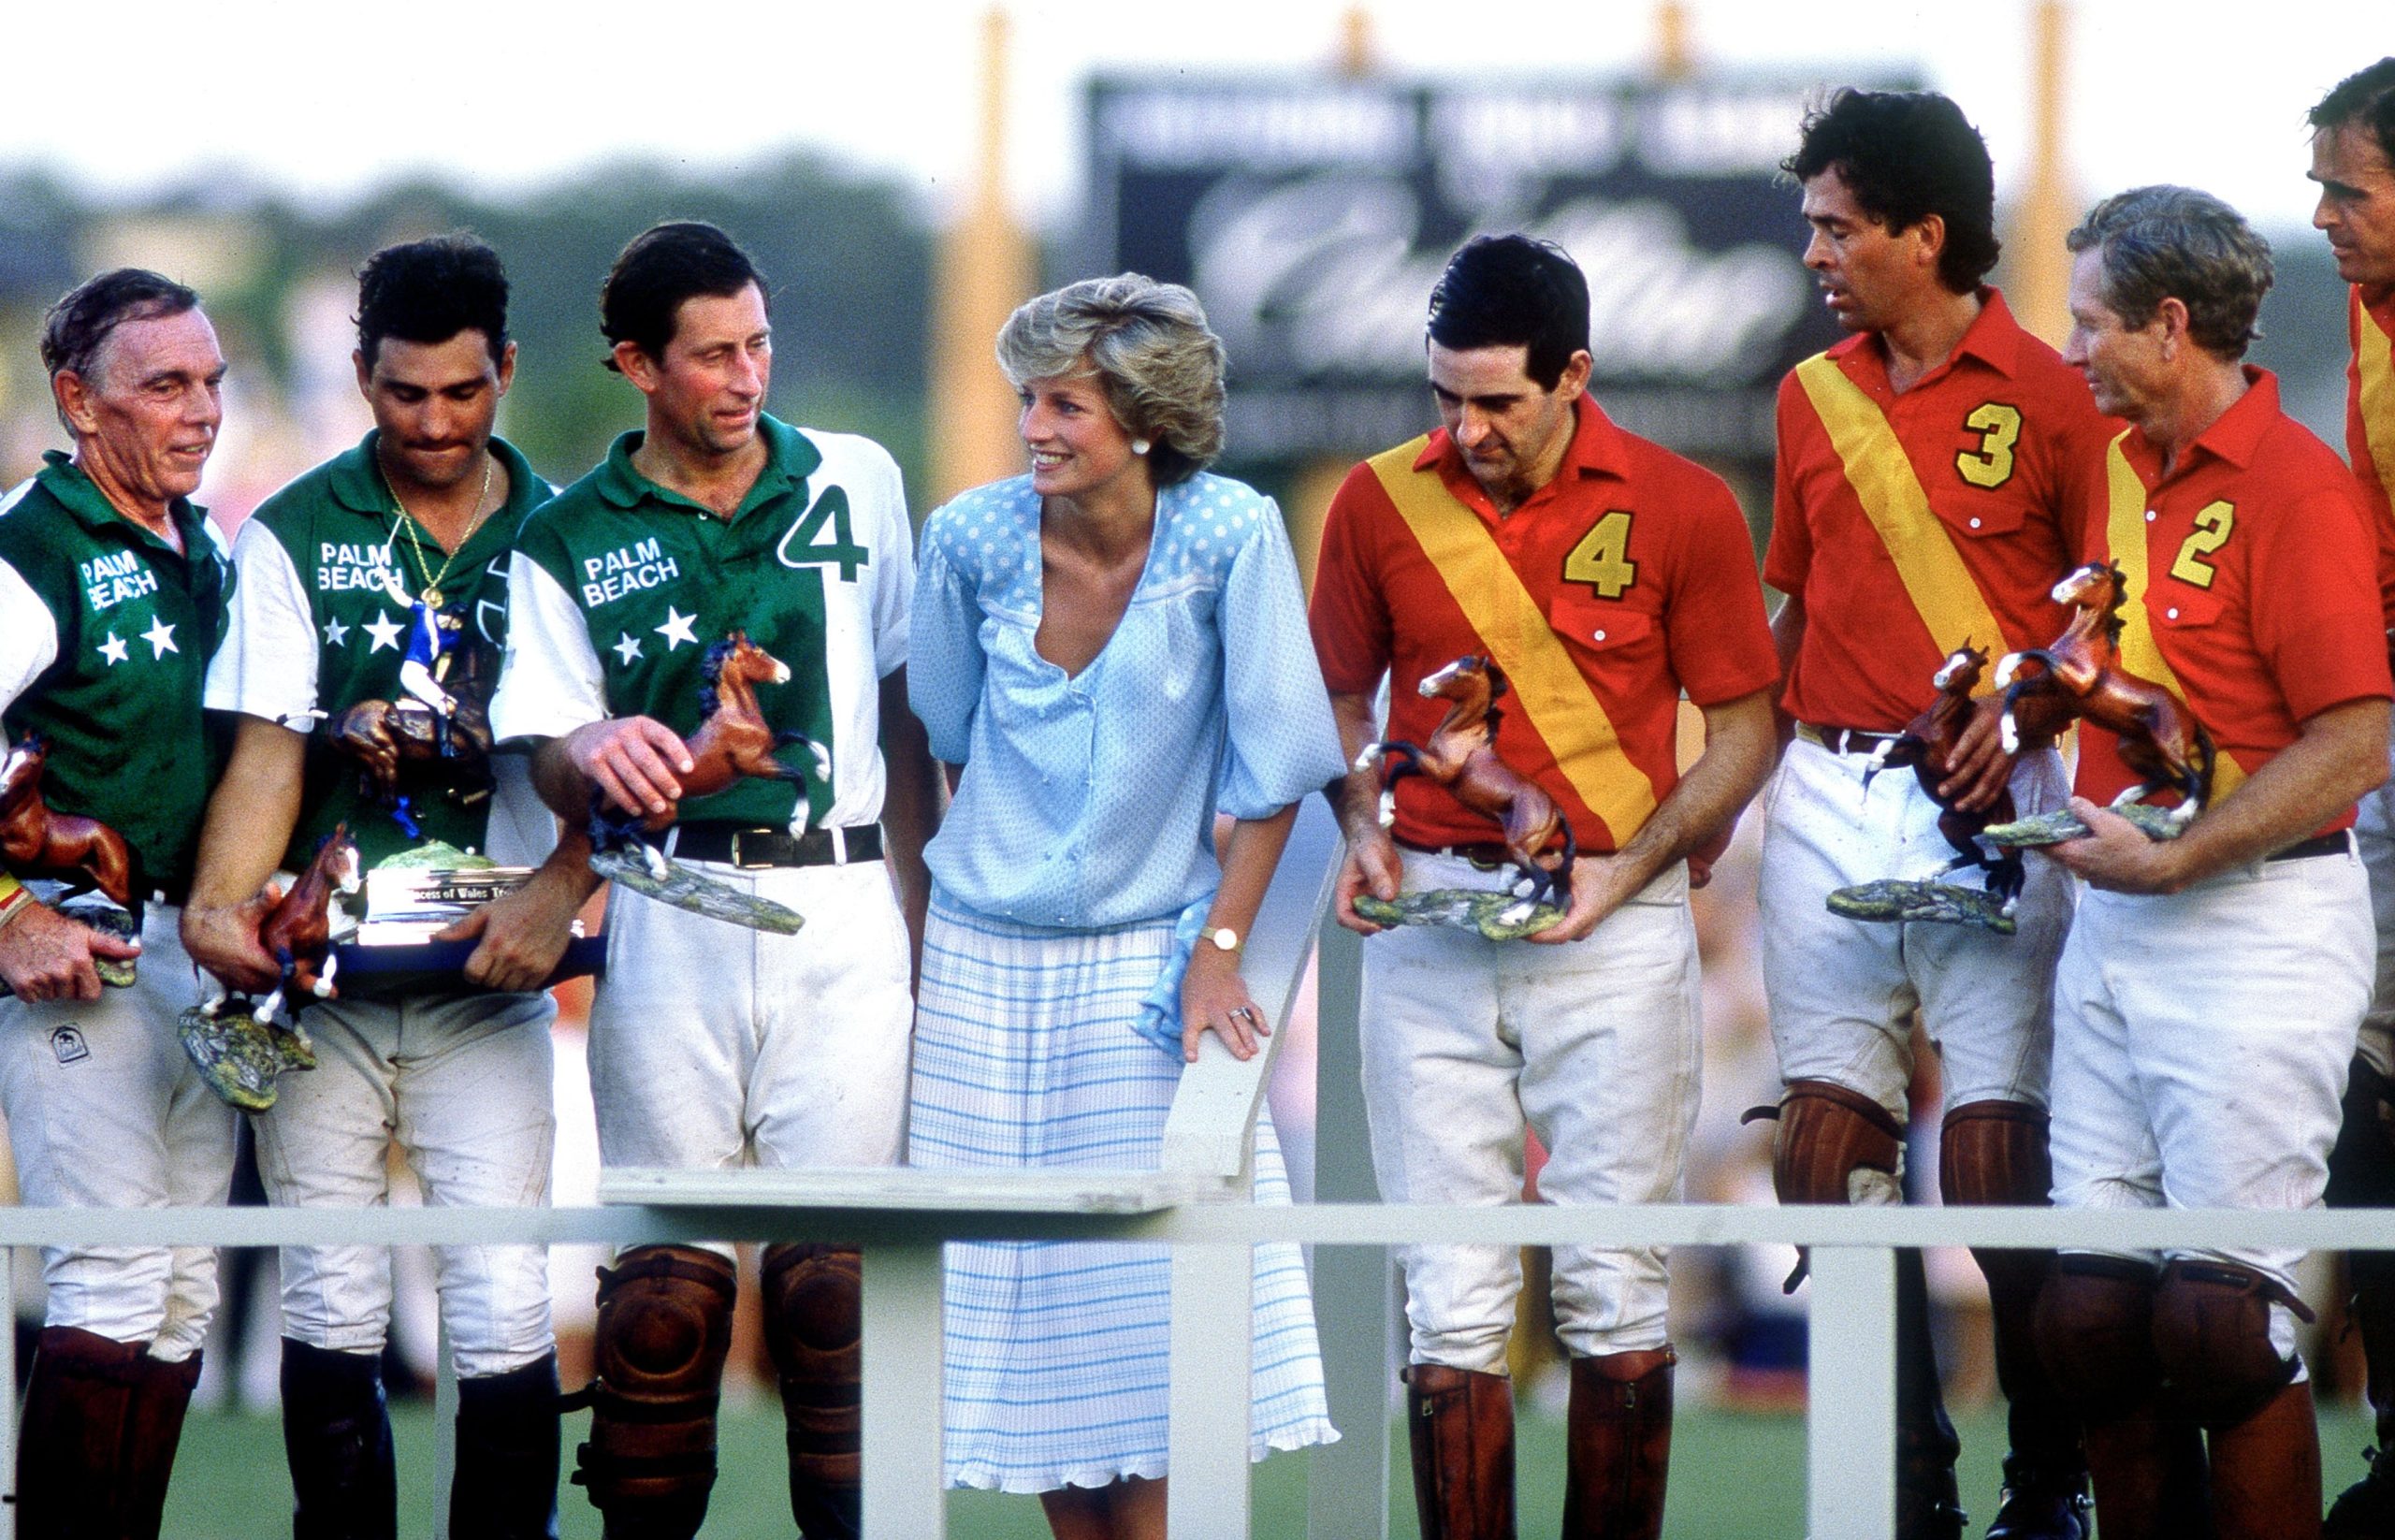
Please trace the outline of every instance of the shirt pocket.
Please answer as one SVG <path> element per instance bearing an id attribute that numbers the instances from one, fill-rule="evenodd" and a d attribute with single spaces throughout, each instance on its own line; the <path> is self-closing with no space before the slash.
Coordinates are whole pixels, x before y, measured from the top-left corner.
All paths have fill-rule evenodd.
<path id="1" fill-rule="evenodd" d="M 2027 520 L 2028 509 L 2017 501 L 1982 494 L 1944 500 L 1946 505 L 1936 508 L 1936 515 L 1953 535 L 1965 540 L 1990 539 L 2019 533 Z"/>
<path id="2" fill-rule="evenodd" d="M 2151 586 L 2144 601 L 2152 622 L 2157 630 L 2172 632 L 2198 632 L 2217 622 L 2225 609 L 2225 599 L 2221 594 L 2171 582 Z"/>
<path id="3" fill-rule="evenodd" d="M 1647 656 L 1661 636 L 1657 617 L 1616 601 L 1604 600 L 1575 589 L 1559 592 L 1548 607 L 1549 626 L 1569 643 L 1573 657 L 1584 669 L 1592 667 L 1609 673 L 1618 668 L 1633 666 Z"/>

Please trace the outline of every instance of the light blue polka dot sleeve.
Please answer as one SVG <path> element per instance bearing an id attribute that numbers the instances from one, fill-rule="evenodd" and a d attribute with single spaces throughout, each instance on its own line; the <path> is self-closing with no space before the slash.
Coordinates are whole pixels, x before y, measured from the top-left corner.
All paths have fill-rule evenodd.
<path id="1" fill-rule="evenodd" d="M 1223 596 L 1221 628 L 1225 655 L 1225 690 L 1229 742 L 1219 802 L 1220 809 L 1241 819 L 1266 818 L 1343 774 L 1344 763 L 1325 686 L 1309 632 L 1301 586 L 1283 519 L 1270 499 L 1259 499 L 1244 516 L 1250 534 L 1232 559 Z"/>
<path id="2" fill-rule="evenodd" d="M 960 570 L 950 555 L 950 530 L 941 511 L 927 521 L 919 556 L 912 601 L 907 678 L 910 705 L 926 729 L 933 758 L 948 763 L 963 763 L 967 757 L 971 724 L 982 688 L 983 658 L 978 632 L 981 615 L 971 573 Z"/>

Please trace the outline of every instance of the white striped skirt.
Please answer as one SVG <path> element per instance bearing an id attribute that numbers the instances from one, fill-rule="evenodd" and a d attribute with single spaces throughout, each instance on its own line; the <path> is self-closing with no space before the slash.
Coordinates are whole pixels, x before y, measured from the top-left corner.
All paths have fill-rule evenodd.
<path id="1" fill-rule="evenodd" d="M 980 915 L 936 893 L 926 935 L 913 1059 L 908 1160 L 922 1167 L 1154 1169 L 1182 1063 L 1139 1034 L 1132 1024 L 1173 950 L 1172 920 L 1101 931 L 1043 930 Z M 946 1479 L 950 1485 L 1029 1492 L 1164 1475 L 1167 1470 L 1169 1271 L 1164 1246 L 1128 1243 L 958 1242 L 946 1247 Z M 1298 1246 L 1285 1242 L 1256 1247 L 1251 1457 L 1336 1440 L 1328 1421 L 1308 1284 Z M 1289 1187 L 1270 1114 L 1258 1117 L 1255 1196 L 1258 1202 L 1288 1203 Z"/>

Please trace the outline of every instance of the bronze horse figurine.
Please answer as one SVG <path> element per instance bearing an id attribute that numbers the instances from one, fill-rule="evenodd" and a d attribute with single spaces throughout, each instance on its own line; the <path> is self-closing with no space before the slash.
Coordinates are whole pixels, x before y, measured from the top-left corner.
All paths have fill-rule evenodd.
<path id="1" fill-rule="evenodd" d="M 1967 645 L 1952 653 L 1932 679 L 1938 692 L 1933 702 L 1897 734 L 1881 742 L 1862 774 L 1865 792 L 1875 775 L 1887 768 L 1911 768 L 1923 792 L 1941 809 L 1937 827 L 1957 854 L 1937 875 L 1940 877 L 1967 866 L 1984 870 L 1986 890 L 2002 899 L 2009 913 L 2025 882 L 2025 873 L 2021 852 L 2008 848 L 1991 856 L 1976 836 L 1990 824 L 2010 821 L 2016 814 L 2010 788 L 2002 790 L 1991 806 L 1975 812 L 1958 809 L 1938 790 L 1948 775 L 1948 760 L 1973 717 L 1973 695 L 1987 662 L 1987 654 Z"/>
<path id="2" fill-rule="evenodd" d="M 36 734 L 10 748 L 0 762 L 0 859 L 7 869 L 22 877 L 60 879 L 73 887 L 94 889 L 119 907 L 130 909 L 133 896 L 132 858 L 123 837 L 96 819 L 51 811 L 42 797 L 40 783 L 46 765 L 48 743 Z"/>
<path id="3" fill-rule="evenodd" d="M 764 719 L 755 690 L 758 685 L 788 682 L 790 667 L 750 640 L 744 630 L 734 630 L 722 641 L 709 646 L 702 661 L 701 726 L 684 741 L 693 767 L 678 777 L 685 800 L 714 794 L 745 776 L 781 781 L 804 788 L 809 778 L 827 782 L 833 774 L 829 750 L 800 732 L 777 732 Z M 662 880 L 666 874 L 666 859 L 641 836 L 668 828 L 675 815 L 620 815 L 608 807 L 604 794 L 594 791 L 590 832 L 594 850 L 610 850 L 630 843 L 640 846 L 652 875 Z M 811 766 L 798 769 L 779 762 L 777 748 L 803 744 L 809 752 Z M 802 794 L 791 833 L 802 833 L 810 813 Z"/>
<path id="4" fill-rule="evenodd" d="M 336 895 L 356 893 L 362 882 L 360 856 L 344 822 L 323 840 L 309 865 L 267 912 L 259 924 L 258 943 L 278 964 L 282 973 L 277 987 L 253 1009 L 251 1015 L 262 1024 L 271 1024 L 299 995 L 317 999 L 332 998 L 337 963 L 331 950 L 331 921 Z M 211 1018 L 217 1015 L 230 994 L 221 981 L 211 981 L 211 992 L 201 1001 L 200 1014 Z M 297 1010 L 290 1012 L 296 1029 Z"/>
<path id="5" fill-rule="evenodd" d="M 1396 782 L 1409 775 L 1422 775 L 1447 788 L 1461 805 L 1500 823 L 1506 853 L 1520 876 L 1513 889 L 1521 900 L 1498 916 L 1501 923 L 1519 923 L 1542 902 L 1566 908 L 1577 842 L 1549 794 L 1504 764 L 1493 748 L 1502 714 L 1496 704 L 1509 688 L 1504 675 L 1491 659 L 1471 654 L 1421 679 L 1417 691 L 1425 698 L 1448 700 L 1447 713 L 1424 744 L 1397 740 L 1372 742 L 1357 756 L 1353 768 L 1369 773 L 1384 766 L 1379 815 L 1384 829 L 1394 821 Z"/>
<path id="6" fill-rule="evenodd" d="M 2125 574 L 2108 562 L 2080 566 L 2054 588 L 2052 597 L 2075 608 L 2063 634 L 2046 647 L 2008 654 L 1999 663 L 1994 680 L 2004 692 L 2003 742 L 2008 752 L 2018 752 L 2026 720 L 2049 734 L 2077 717 L 2117 734 L 2121 760 L 2141 780 L 2114 799 L 2114 806 L 2138 801 L 2159 790 L 2174 790 L 2183 799 L 2169 816 L 2183 826 L 2196 816 L 2209 796 L 2216 752 L 2213 740 L 2166 689 L 2122 670 L 2119 645 L 2123 625 L 2118 613 L 2125 597 Z"/>

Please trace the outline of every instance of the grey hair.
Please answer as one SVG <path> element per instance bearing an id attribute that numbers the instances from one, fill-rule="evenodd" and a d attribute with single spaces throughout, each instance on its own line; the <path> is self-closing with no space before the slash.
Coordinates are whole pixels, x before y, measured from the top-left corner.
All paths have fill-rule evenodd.
<path id="1" fill-rule="evenodd" d="M 2098 204 L 2065 240 L 2071 253 L 2099 252 L 2100 297 L 2126 326 L 2136 329 L 2149 324 L 2163 299 L 2175 297 L 2188 309 L 2190 340 L 2208 352 L 2226 360 L 2238 360 L 2260 333 L 2256 324 L 2261 303 L 2274 278 L 2270 246 L 2236 211 L 2211 195 L 2180 185 L 2150 185 L 2119 193 Z"/>
<path id="2" fill-rule="evenodd" d="M 1076 283 L 1029 300 L 1014 312 L 998 334 L 995 350 L 1000 370 L 1018 389 L 1028 382 L 1079 374 L 1093 374 L 1112 414 L 1126 431 L 1153 443 L 1149 464 L 1156 485 L 1168 486 L 1192 476 L 1219 456 L 1225 443 L 1226 352 L 1191 289 L 1130 273 Z"/>
<path id="3" fill-rule="evenodd" d="M 182 314 L 199 306 L 196 291 L 152 271 L 135 268 L 121 268 L 96 275 L 58 299 L 46 313 L 38 345 L 42 366 L 51 380 L 70 371 L 96 388 L 106 345 L 117 327 L 129 323 Z M 53 403 L 63 425 L 70 428 L 63 406 Z"/>

